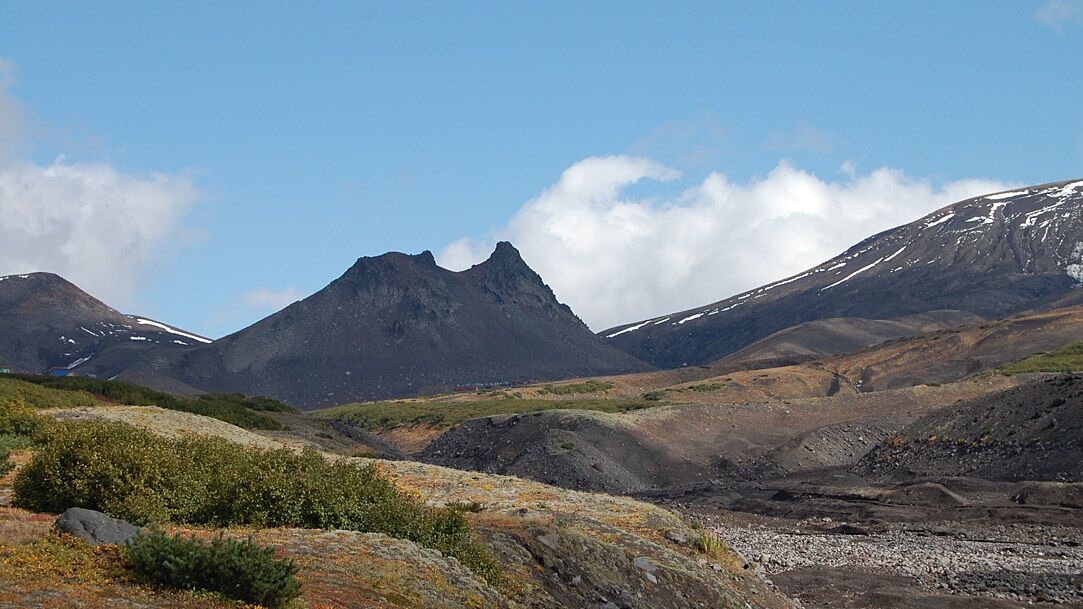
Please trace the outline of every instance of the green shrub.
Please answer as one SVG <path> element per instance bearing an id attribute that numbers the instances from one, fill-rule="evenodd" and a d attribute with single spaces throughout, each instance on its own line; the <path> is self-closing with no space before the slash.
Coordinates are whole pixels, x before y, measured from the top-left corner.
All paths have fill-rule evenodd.
<path id="1" fill-rule="evenodd" d="M 538 392 L 542 394 L 565 395 L 584 393 L 590 393 L 607 391 L 615 386 L 612 382 L 592 380 L 584 381 L 584 382 L 560 385 L 546 385 Z"/>
<path id="2" fill-rule="evenodd" d="M 20 400 L 27 405 L 34 408 L 70 408 L 94 406 L 98 403 L 94 396 L 84 391 L 63 391 L 45 387 L 14 377 L 2 376 L 0 380 L 0 403 Z"/>
<path id="3" fill-rule="evenodd" d="M 653 391 L 645 393 L 642 396 L 644 400 L 653 401 L 661 401 L 665 394 L 665 390 L 661 391 Z"/>
<path id="4" fill-rule="evenodd" d="M 167 521 L 218 526 L 294 527 L 378 532 L 440 550 L 489 579 L 496 579 L 496 565 L 486 549 L 476 542 L 461 511 L 425 508 L 417 499 L 401 492 L 374 468 L 342 460 L 330 462 L 312 450 L 298 454 L 288 449 L 264 450 L 206 437 L 164 438 L 118 422 L 59 423 L 44 430 L 37 439 L 40 446 L 29 463 L 21 469 L 14 482 L 15 505 L 34 511 L 56 513 L 74 506 L 98 510 L 140 524 Z"/>
<path id="5" fill-rule="evenodd" d="M 217 592 L 225 596 L 272 609 L 280 609 L 299 596 L 301 585 L 295 576 L 299 569 L 292 559 L 276 559 L 273 550 L 253 544 L 250 540 L 238 541 L 219 536 L 208 543 L 195 538 L 183 538 L 178 534 L 171 537 L 157 530 L 146 533 L 141 533 L 129 540 L 125 552 L 128 566 L 137 578 L 149 583 L 182 590 L 205 590 Z"/>
<path id="6" fill-rule="evenodd" d="M 21 436 L 31 436 L 47 425 L 49 420 L 36 413 L 25 403 L 20 396 L 12 399 L 0 400 L 0 435 Z"/>

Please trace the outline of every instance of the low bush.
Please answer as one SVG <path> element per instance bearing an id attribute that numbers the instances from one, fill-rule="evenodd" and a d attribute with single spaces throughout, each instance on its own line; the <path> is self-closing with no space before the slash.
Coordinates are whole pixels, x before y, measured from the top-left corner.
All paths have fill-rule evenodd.
<path id="1" fill-rule="evenodd" d="M 264 450 L 206 437 L 167 438 L 118 422 L 70 422 L 52 425 L 39 434 L 33 459 L 19 471 L 14 482 L 14 505 L 33 511 L 56 513 L 74 506 L 98 510 L 135 523 L 174 522 L 218 526 L 290 527 L 351 530 L 381 533 L 415 542 L 453 556 L 488 580 L 497 578 L 496 564 L 484 547 L 477 543 L 461 510 L 425 508 L 415 497 L 402 493 L 373 466 L 361 466 L 345 460 L 330 462 L 313 450 L 298 454 L 288 449 Z"/>
<path id="2" fill-rule="evenodd" d="M 59 390 L 42 386 L 19 378 L 3 376 L 0 380 L 0 402 L 8 402 L 20 400 L 27 405 L 36 408 L 72 408 L 93 406 L 99 404 L 94 396 L 86 391 L 73 391 Z"/>
<path id="3" fill-rule="evenodd" d="M 219 536 L 207 543 L 196 538 L 184 538 L 177 534 L 172 537 L 155 530 L 137 535 L 128 542 L 125 553 L 129 568 L 137 578 L 152 584 L 184 590 L 206 590 L 271 609 L 280 609 L 299 596 L 301 585 L 296 576 L 299 567 L 290 559 L 276 559 L 272 549 L 256 545 L 249 540 L 239 541 Z"/>
<path id="4" fill-rule="evenodd" d="M 35 412 L 25 402 L 20 396 L 15 398 L 0 400 L 0 435 L 9 436 L 31 436 L 49 424 L 49 420 Z"/>

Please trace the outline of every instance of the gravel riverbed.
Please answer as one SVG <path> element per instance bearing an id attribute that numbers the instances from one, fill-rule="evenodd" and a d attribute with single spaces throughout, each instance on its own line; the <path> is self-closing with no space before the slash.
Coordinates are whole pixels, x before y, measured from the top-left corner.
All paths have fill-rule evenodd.
<path id="1" fill-rule="evenodd" d="M 768 578 L 782 574 L 828 569 L 871 578 L 901 577 L 924 592 L 1057 605 L 1083 604 L 1083 531 L 1076 528 L 1039 525 L 1007 524 L 982 525 L 955 522 L 908 524 L 849 525 L 825 519 L 797 521 L 741 516 L 733 517 L 708 517 L 705 522 L 748 561 L 751 568 L 763 571 Z"/>

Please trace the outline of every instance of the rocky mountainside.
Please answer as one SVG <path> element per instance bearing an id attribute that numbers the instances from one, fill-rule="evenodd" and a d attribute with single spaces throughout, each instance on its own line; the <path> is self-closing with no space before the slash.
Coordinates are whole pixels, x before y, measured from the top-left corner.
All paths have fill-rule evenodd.
<path id="1" fill-rule="evenodd" d="M 706 363 L 723 357 L 775 332 L 810 321 L 842 317 L 885 319 L 949 309 L 966 312 L 985 318 L 996 318 L 1032 309 L 1069 297 L 1083 279 L 1083 180 L 1047 184 L 974 198 L 950 205 L 914 222 L 874 235 L 838 256 L 804 272 L 703 307 L 612 328 L 601 333 L 610 343 L 649 363 L 667 368 Z"/>
<path id="2" fill-rule="evenodd" d="M 0 277 L 0 365 L 12 366 L 17 372 L 42 373 L 53 367 L 71 368 L 81 373 L 107 378 L 118 374 L 150 351 L 176 351 L 212 342 L 205 338 L 144 317 L 122 314 L 96 299 L 61 277 L 51 273 L 32 273 Z"/>
<path id="3" fill-rule="evenodd" d="M 237 391 L 273 397 L 304 408 L 454 389 L 458 385 L 494 384 L 640 371 L 650 367 L 597 338 L 526 264 L 511 243 L 499 243 L 489 260 L 458 273 L 437 266 L 431 252 L 414 255 L 395 253 L 362 258 L 344 274 L 321 291 L 241 331 L 185 353 L 150 358 L 125 375 L 158 385 L 177 380 L 196 388 L 215 391 Z"/>

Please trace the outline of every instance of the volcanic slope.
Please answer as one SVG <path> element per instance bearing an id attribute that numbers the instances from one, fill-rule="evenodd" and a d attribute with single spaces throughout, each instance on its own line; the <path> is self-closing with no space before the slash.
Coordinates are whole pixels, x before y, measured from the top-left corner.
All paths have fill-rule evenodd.
<path id="1" fill-rule="evenodd" d="M 972 400 L 922 417 L 868 453 L 854 469 L 860 474 L 893 478 L 964 476 L 995 480 L 1052 480 L 1066 482 L 1083 482 L 1083 375 L 1068 374 L 1035 379 L 1019 387 Z"/>
<path id="2" fill-rule="evenodd" d="M 950 205 L 909 224 L 874 235 L 835 258 L 795 276 L 698 308 L 612 328 L 601 333 L 610 343 L 658 367 L 669 368 L 715 361 L 775 332 L 809 321 L 842 317 L 885 319 L 943 310 L 960 310 L 985 318 L 1003 317 L 1051 303 L 1069 294 L 1083 278 L 1083 180 L 1041 185 L 974 198 Z"/>
<path id="3" fill-rule="evenodd" d="M 19 372 L 42 373 L 53 367 L 73 369 L 82 374 L 108 378 L 118 374 L 151 351 L 178 351 L 197 345 L 211 343 L 208 339 L 147 318 L 123 314 L 96 299 L 60 276 L 50 273 L 32 273 L 0 277 L 0 365 L 10 366 Z"/>
<path id="4" fill-rule="evenodd" d="M 501 242 L 488 260 L 460 273 L 438 267 L 430 251 L 414 256 L 398 253 L 363 258 L 324 289 L 236 333 L 181 355 L 151 359 L 133 372 L 149 383 L 172 378 L 207 391 L 236 391 L 269 396 L 306 408 L 448 390 L 462 384 L 509 383 L 650 370 L 649 366 L 600 340 L 563 304 L 509 243 Z"/>

